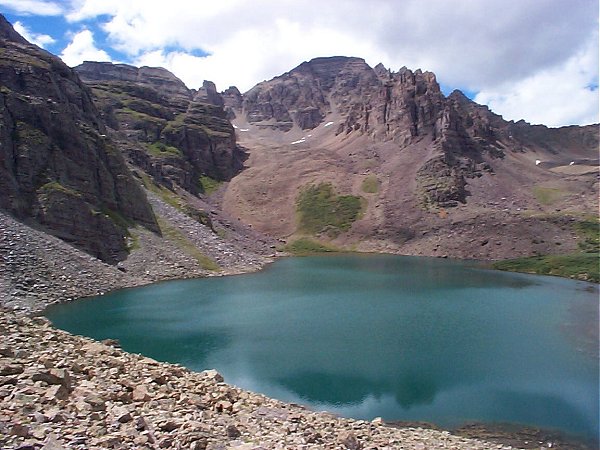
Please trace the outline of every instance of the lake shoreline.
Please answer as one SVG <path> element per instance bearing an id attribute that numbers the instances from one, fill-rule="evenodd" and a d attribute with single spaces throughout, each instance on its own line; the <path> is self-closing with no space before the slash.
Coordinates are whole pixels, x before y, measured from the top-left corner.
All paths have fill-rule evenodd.
<path id="1" fill-rule="evenodd" d="M 0 276 L 0 307 L 7 307 L 2 311 L 2 319 L 18 334 L 32 325 L 40 332 L 39 337 L 46 336 L 55 337 L 53 341 L 40 341 L 37 336 L 30 336 L 23 341 L 25 348 L 17 346 L 3 351 L 1 357 L 3 372 L 0 389 L 3 394 L 0 403 L 2 412 L 12 410 L 16 399 L 21 398 L 19 380 L 23 374 L 29 374 L 36 368 L 41 369 L 39 363 L 23 358 L 29 350 L 30 339 L 42 350 L 47 344 L 57 358 L 69 347 L 64 342 L 83 339 L 58 330 L 39 318 L 31 317 L 40 315 L 50 305 L 100 295 L 117 290 L 141 286 L 163 281 L 210 276 L 219 276 L 248 273 L 260 270 L 277 258 L 265 258 L 256 264 L 216 274 L 205 271 L 191 271 L 182 276 L 181 272 L 171 272 L 148 276 L 143 274 L 139 267 L 127 273 L 74 250 L 68 244 L 24 225 L 8 216 L 2 214 L 0 224 L 3 237 L 8 244 L 27 251 L 28 257 L 12 260 L 12 276 L 17 277 L 17 289 L 10 285 L 3 285 Z M 0 422 L 10 439 L 35 439 L 38 443 L 47 441 L 53 436 L 52 431 L 38 438 L 30 434 L 36 430 L 25 432 L 21 426 L 30 427 L 13 421 L 3 414 Z M 428 429 L 411 431 L 415 443 L 426 441 L 430 433 Z M 489 444 L 471 443 L 463 445 L 458 443 L 456 448 L 490 448 Z M 52 423 L 47 428 L 57 431 L 61 430 L 60 419 L 57 425 L 50 421 L 53 417 L 39 418 L 44 423 Z M 90 366 L 99 360 L 97 356 L 90 355 Z M 42 256 L 52 254 L 50 264 Z M 357 422 L 366 427 L 363 421 L 346 420 L 351 424 Z M 174 366 L 160 363 L 160 367 L 165 369 Z M 10 375 L 10 371 L 21 370 L 21 374 Z M 31 376 L 27 381 L 25 391 L 30 388 Z M 441 439 L 446 439 L 447 434 L 434 435 Z M 22 418 L 31 424 L 32 416 Z M 415 444 L 412 448 L 425 448 Z M 352 446 L 352 438 L 346 441 Z M 6 327 L 3 336 L 8 336 Z M 43 324 L 38 328 L 36 321 Z M 514 448 L 509 445 L 501 448 Z"/>
<path id="2" fill-rule="evenodd" d="M 3 448 L 14 449 L 29 445 L 33 448 L 52 443 L 58 448 L 169 448 L 182 445 L 195 449 L 216 449 L 223 445 L 245 449 L 260 448 L 330 448 L 353 449 L 384 448 L 424 449 L 431 448 L 480 449 L 549 448 L 587 450 L 593 449 L 571 440 L 558 440 L 556 434 L 537 432 L 542 439 L 530 447 L 517 434 L 500 438 L 486 426 L 477 424 L 468 437 L 461 432 L 447 432 L 429 424 L 396 424 L 392 427 L 378 419 L 371 421 L 346 419 L 324 412 L 311 411 L 301 406 L 278 401 L 228 385 L 215 371 L 193 372 L 179 365 L 158 362 L 146 357 L 122 351 L 115 341 L 99 342 L 56 329 L 47 319 L 40 317 L 28 318 L 5 309 L 0 311 L 0 327 L 3 339 L 0 351 L 1 385 L 0 443 Z"/>
<path id="3" fill-rule="evenodd" d="M 312 412 L 298 405 L 281 402 L 227 385 L 216 371 L 192 372 L 178 365 L 158 362 L 140 355 L 123 352 L 114 341 L 99 342 L 56 329 L 45 318 L 17 316 L 13 311 L 3 310 L 0 316 L 0 327 L 3 339 L 0 354 L 1 386 L 0 443 L 5 449 L 38 448 L 45 444 L 58 448 L 168 448 L 215 449 L 233 446 L 242 449 L 267 448 L 337 448 L 355 449 L 381 447 L 396 448 L 424 448 L 489 449 L 489 444 L 481 441 L 454 436 L 447 432 L 415 428 L 394 429 L 379 423 L 340 418 L 324 412 Z M 499 446 L 506 450 L 513 447 Z"/>

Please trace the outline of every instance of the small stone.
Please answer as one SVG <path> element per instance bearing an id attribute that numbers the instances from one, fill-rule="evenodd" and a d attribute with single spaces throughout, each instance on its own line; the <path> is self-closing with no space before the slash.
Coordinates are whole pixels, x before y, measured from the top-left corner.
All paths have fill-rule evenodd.
<path id="1" fill-rule="evenodd" d="M 145 386 L 141 385 L 137 385 L 134 389 L 132 393 L 132 400 L 135 402 L 145 402 L 149 400 L 151 398 Z"/>
<path id="2" fill-rule="evenodd" d="M 101 411 L 105 410 L 105 401 L 98 395 L 94 394 L 90 394 L 83 398 L 85 403 L 89 404 L 92 408 L 93 411 Z"/>
<path id="3" fill-rule="evenodd" d="M 40 381 L 53 385 L 60 385 L 64 386 L 67 390 L 71 390 L 71 381 L 69 372 L 65 369 L 51 369 L 48 371 L 38 372 L 32 375 L 33 382 Z"/>
<path id="4" fill-rule="evenodd" d="M 226 432 L 228 437 L 231 439 L 235 439 L 241 436 L 241 433 L 237 427 L 233 425 L 228 425 L 226 428 Z"/>
<path id="5" fill-rule="evenodd" d="M 135 426 L 136 430 L 141 431 L 146 430 L 148 429 L 148 425 L 146 421 L 143 416 L 137 416 L 135 420 Z"/>
<path id="6" fill-rule="evenodd" d="M 173 421 L 169 420 L 159 425 L 159 428 L 163 431 L 170 432 L 180 427 L 180 424 L 177 423 Z"/>
<path id="7" fill-rule="evenodd" d="M 228 401 L 220 401 L 216 403 L 215 408 L 217 412 L 231 412 L 233 407 L 232 403 Z"/>
<path id="8" fill-rule="evenodd" d="M 207 440 L 205 439 L 200 439 L 191 443 L 190 447 L 188 448 L 191 450 L 206 450 L 207 446 Z"/>
<path id="9" fill-rule="evenodd" d="M 24 369 L 22 365 L 18 364 L 2 364 L 4 365 L 0 365 L 0 376 L 13 375 L 15 375 L 23 373 Z"/>
<path id="10" fill-rule="evenodd" d="M 8 347 L 3 347 L 0 347 L 0 356 L 9 357 L 13 357 L 14 355 L 14 353 L 12 349 Z"/>
<path id="11" fill-rule="evenodd" d="M 222 375 L 217 371 L 213 369 L 209 369 L 211 370 L 206 370 L 200 373 L 202 374 L 199 374 L 207 378 L 212 381 L 219 383 L 224 381 L 224 379 Z"/>
<path id="12" fill-rule="evenodd" d="M 30 435 L 30 431 L 29 427 L 26 426 L 21 424 L 16 424 L 11 427 L 9 434 L 19 437 L 26 438 Z"/>
<path id="13" fill-rule="evenodd" d="M 64 400 L 68 398 L 69 394 L 68 390 L 62 385 L 52 385 L 46 392 L 45 397 L 46 399 L 51 400 L 53 399 Z"/>
<path id="14" fill-rule="evenodd" d="M 116 339 L 105 339 L 101 341 L 102 344 L 113 347 L 117 348 L 121 348 L 120 342 Z"/>
<path id="15" fill-rule="evenodd" d="M 115 418 L 117 422 L 122 423 L 126 423 L 131 421 L 132 419 L 131 413 L 124 407 L 115 407 L 111 412 L 111 413 Z"/>
<path id="16" fill-rule="evenodd" d="M 43 423 L 48 422 L 48 417 L 41 413 L 36 411 L 36 412 L 33 413 L 34 420 L 38 423 Z"/>
<path id="17" fill-rule="evenodd" d="M 54 411 L 52 412 L 47 414 L 48 420 L 49 422 L 54 423 L 62 423 L 67 421 L 67 419 L 65 413 L 61 411 Z"/>
<path id="18" fill-rule="evenodd" d="M 11 385 L 16 385 L 18 382 L 18 377 L 14 376 L 0 376 L 0 386 Z"/>
<path id="19" fill-rule="evenodd" d="M 354 434 L 350 432 L 341 433 L 338 437 L 338 441 L 348 449 L 351 450 L 361 450 L 362 446 Z"/>
<path id="20" fill-rule="evenodd" d="M 16 448 L 15 446 L 15 450 L 36 450 L 36 446 L 34 442 L 26 441 L 25 441 L 19 445 Z"/>
<path id="21" fill-rule="evenodd" d="M 39 440 L 45 439 L 44 438 L 46 434 L 46 430 L 44 427 L 38 426 L 36 427 L 34 427 L 31 432 L 31 436 Z"/>

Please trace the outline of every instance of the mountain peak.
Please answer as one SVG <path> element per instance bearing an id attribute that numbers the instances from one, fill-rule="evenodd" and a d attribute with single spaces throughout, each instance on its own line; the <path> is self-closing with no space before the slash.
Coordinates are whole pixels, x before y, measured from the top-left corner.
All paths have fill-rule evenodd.
<path id="1" fill-rule="evenodd" d="M 169 95 L 181 96 L 187 98 L 191 98 L 191 92 L 179 78 L 169 71 L 161 67 L 152 67 L 144 66 L 139 68 L 131 65 L 123 64 L 116 64 L 109 62 L 96 62 L 87 61 L 74 68 L 82 80 L 87 83 L 110 81 L 116 81 L 136 83 L 150 85 L 158 89 L 163 93 Z"/>
<path id="2" fill-rule="evenodd" d="M 0 15 L 0 39 L 5 40 L 12 41 L 21 44 L 27 45 L 30 43 L 26 39 L 22 37 L 19 33 L 15 31 L 13 27 L 6 19 L 1 13 Z"/>

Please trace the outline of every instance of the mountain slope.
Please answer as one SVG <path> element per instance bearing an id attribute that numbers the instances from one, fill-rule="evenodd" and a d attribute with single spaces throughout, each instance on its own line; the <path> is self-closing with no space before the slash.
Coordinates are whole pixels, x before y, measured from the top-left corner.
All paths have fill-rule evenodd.
<path id="1" fill-rule="evenodd" d="M 138 223 L 156 232 L 158 228 L 152 210 L 140 188 L 131 175 L 120 153 L 106 134 L 105 127 L 92 100 L 89 90 L 79 79 L 75 73 L 56 57 L 29 43 L 16 33 L 5 19 L 0 15 L 0 192 L 0 207 L 21 219 L 33 221 L 51 233 L 105 261 L 114 262 L 124 259 L 127 254 L 127 222 Z"/>
<path id="2" fill-rule="evenodd" d="M 550 128 L 506 121 L 486 108 L 473 102 L 457 91 L 445 98 L 433 73 L 405 69 L 393 72 L 379 65 L 373 69 L 359 58 L 334 57 L 313 59 L 274 79 L 259 84 L 239 98 L 229 95 L 225 97 L 242 145 L 251 150 L 246 170 L 232 180 L 222 202 L 225 210 L 261 230 L 291 241 L 304 235 L 339 246 L 361 250 L 493 259 L 530 254 L 563 252 L 576 249 L 578 236 L 573 226 L 584 214 L 593 214 L 597 205 L 597 170 L 598 126 Z M 334 230 L 324 214 L 321 230 L 307 232 L 302 222 L 306 214 L 298 203 L 310 185 L 344 196 L 359 197 L 363 207 L 350 226 Z"/>

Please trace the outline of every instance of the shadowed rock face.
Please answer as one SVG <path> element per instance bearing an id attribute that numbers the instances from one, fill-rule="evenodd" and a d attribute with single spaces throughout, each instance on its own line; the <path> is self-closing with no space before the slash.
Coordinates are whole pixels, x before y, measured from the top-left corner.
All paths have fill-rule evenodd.
<path id="1" fill-rule="evenodd" d="M 138 68 L 121 64 L 86 62 L 74 69 L 85 83 L 91 87 L 96 101 L 108 126 L 117 131 L 115 135 L 130 162 L 152 175 L 156 181 L 171 188 L 175 184 L 194 194 L 201 191 L 200 176 L 205 175 L 218 180 L 228 180 L 242 169 L 245 153 L 236 144 L 234 131 L 223 108 L 224 102 L 213 83 L 208 81 L 196 92 L 187 89 L 181 80 L 165 69 L 144 67 Z"/>
<path id="2" fill-rule="evenodd" d="M 154 215 L 143 193 L 127 168 L 122 157 L 110 139 L 106 138 L 106 131 L 91 97 L 89 90 L 72 70 L 56 57 L 24 40 L 1 15 L 0 18 L 0 193 L 0 207 L 22 219 L 29 219 L 42 225 L 51 233 L 108 262 L 117 262 L 127 255 L 125 222 L 137 222 L 152 230 L 158 230 Z"/>

